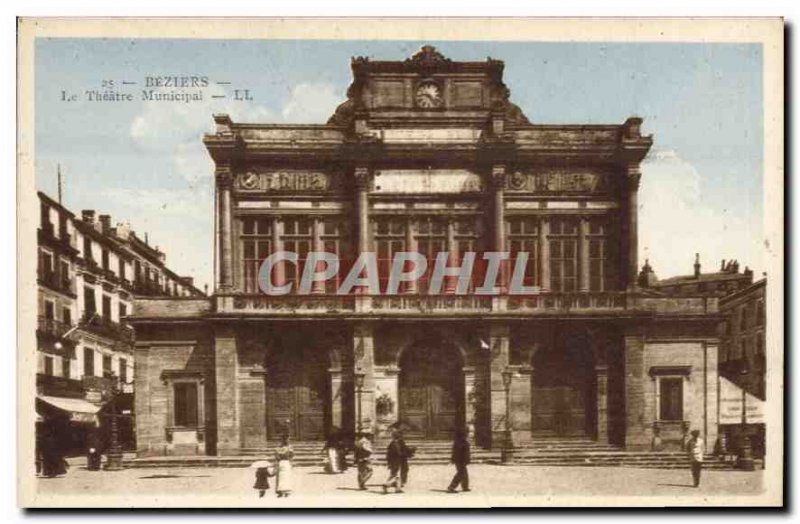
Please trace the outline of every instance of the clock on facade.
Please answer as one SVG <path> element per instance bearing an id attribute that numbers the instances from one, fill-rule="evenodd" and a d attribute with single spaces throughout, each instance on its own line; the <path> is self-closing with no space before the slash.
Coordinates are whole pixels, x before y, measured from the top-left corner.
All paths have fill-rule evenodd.
<path id="1" fill-rule="evenodd" d="M 423 82 L 418 85 L 415 95 L 415 100 L 418 107 L 425 108 L 435 108 L 441 106 L 442 102 L 441 90 L 437 84 L 433 82 Z"/>

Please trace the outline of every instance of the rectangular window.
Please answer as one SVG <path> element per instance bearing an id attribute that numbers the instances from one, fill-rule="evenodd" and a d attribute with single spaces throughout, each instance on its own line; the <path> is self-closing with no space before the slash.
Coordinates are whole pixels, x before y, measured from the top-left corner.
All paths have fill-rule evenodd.
<path id="1" fill-rule="evenodd" d="M 588 235 L 587 239 L 589 252 L 589 291 L 605 291 L 616 288 L 616 269 L 615 258 L 611 242 L 608 241 L 609 224 L 604 218 L 590 218 L 589 223 Z"/>
<path id="2" fill-rule="evenodd" d="M 53 360 L 54 360 L 52 356 L 45 356 L 44 359 L 44 374 L 49 376 L 53 376 Z"/>
<path id="3" fill-rule="evenodd" d="M 517 260 L 521 253 L 527 253 L 528 257 L 524 273 L 524 286 L 534 286 L 539 284 L 539 280 L 538 276 L 539 272 L 539 252 L 538 245 L 539 221 L 531 217 L 519 217 L 509 219 L 508 224 L 508 248 L 511 255 L 511 271 L 515 271 Z"/>
<path id="4" fill-rule="evenodd" d="M 660 394 L 660 420 L 669 421 L 679 421 L 683 420 L 683 378 L 662 378 L 659 380 Z"/>
<path id="5" fill-rule="evenodd" d="M 174 426 L 181 427 L 197 427 L 198 423 L 198 388 L 197 383 L 191 382 L 174 383 L 173 389 L 174 393 Z"/>
<path id="6" fill-rule="evenodd" d="M 92 261 L 93 259 L 92 251 L 91 246 L 91 238 L 86 234 L 83 238 L 83 254 L 84 258 L 88 261 Z"/>
<path id="7" fill-rule="evenodd" d="M 54 302 L 47 300 L 46 300 L 44 304 L 45 307 L 44 312 L 45 320 L 46 318 L 49 322 L 50 321 L 54 320 Z"/>
<path id="8" fill-rule="evenodd" d="M 127 317 L 127 306 L 124 302 L 119 302 L 119 308 L 118 306 L 119 312 L 119 316 L 120 322 L 126 315 Z"/>
<path id="9" fill-rule="evenodd" d="M 105 271 L 110 269 L 109 260 L 109 251 L 105 248 L 102 249 L 101 257 L 101 261 L 102 267 Z"/>
<path id="10" fill-rule="evenodd" d="M 578 228 L 576 219 L 568 217 L 551 218 L 549 239 L 550 251 L 551 277 L 551 289 L 555 292 L 573 292 L 577 290 L 577 275 L 578 271 L 577 264 L 577 238 Z"/>
<path id="11" fill-rule="evenodd" d="M 285 284 L 292 284 L 292 288 L 296 291 L 309 252 L 312 251 L 313 229 L 314 221 L 306 218 L 288 218 L 283 221 L 283 247 L 285 251 L 297 253 L 298 259 L 296 264 L 284 264 L 284 270 L 286 277 Z"/>
<path id="12" fill-rule="evenodd" d="M 60 282 L 62 289 L 66 290 L 71 291 L 70 269 L 68 261 L 60 261 Z"/>
<path id="13" fill-rule="evenodd" d="M 106 320 L 111 320 L 111 299 L 108 295 L 103 295 L 102 300 L 102 315 Z"/>
<path id="14" fill-rule="evenodd" d="M 70 359 L 66 357 L 62 357 L 62 377 L 69 379 L 71 378 L 71 361 Z"/>
<path id="15" fill-rule="evenodd" d="M 400 252 L 406 251 L 406 235 L 407 221 L 400 219 L 380 218 L 374 224 L 375 232 L 374 236 L 377 249 L 377 255 L 378 273 L 380 276 L 380 284 L 382 292 L 386 289 L 394 255 Z"/>
<path id="16" fill-rule="evenodd" d="M 68 307 L 63 307 L 62 310 L 62 321 L 65 325 L 66 326 L 71 326 L 72 324 L 71 313 L 71 309 Z"/>
<path id="17" fill-rule="evenodd" d="M 87 318 L 91 317 L 92 315 L 96 313 L 96 308 L 95 291 L 92 287 L 86 286 L 84 288 L 84 308 L 85 314 Z"/>
<path id="18" fill-rule="evenodd" d="M 41 260 L 40 275 L 42 279 L 43 279 L 51 285 L 55 283 L 50 281 L 52 280 L 54 271 L 53 264 L 53 259 L 52 255 L 48 253 L 42 252 L 40 260 Z"/>
<path id="19" fill-rule="evenodd" d="M 119 256 L 118 261 L 118 275 L 120 279 L 124 279 L 126 278 L 125 271 L 125 262 L 123 258 Z"/>
<path id="20" fill-rule="evenodd" d="M 128 372 L 127 359 L 121 358 L 119 360 L 119 376 L 122 383 L 128 383 Z"/>
<path id="21" fill-rule="evenodd" d="M 103 371 L 103 377 L 107 377 L 111 376 L 113 372 L 112 367 L 112 357 L 109 355 L 103 355 L 102 363 Z"/>
<path id="22" fill-rule="evenodd" d="M 48 205 L 42 202 L 40 205 L 40 216 L 41 226 L 42 230 L 47 232 L 48 234 L 52 234 L 53 230 L 52 224 L 50 220 L 50 209 Z"/>
<path id="23" fill-rule="evenodd" d="M 437 256 L 441 252 L 449 252 L 447 234 L 448 224 L 446 219 L 437 217 L 431 217 L 429 218 L 421 217 L 416 224 L 417 229 L 416 236 L 418 247 L 418 252 L 424 256 L 428 262 L 428 268 L 425 274 L 420 280 L 419 289 L 420 293 L 426 293 L 429 287 L 430 281 Z"/>
<path id="24" fill-rule="evenodd" d="M 261 263 L 273 252 L 272 239 L 272 219 L 265 217 L 246 217 L 241 220 L 241 242 L 242 250 L 241 257 L 243 262 L 245 291 L 249 293 L 255 293 L 259 291 L 258 280 L 258 273 Z"/>
<path id="25" fill-rule="evenodd" d="M 94 361 L 95 357 L 95 353 L 93 349 L 88 347 L 84 347 L 84 358 L 83 362 L 84 372 L 84 376 L 90 377 L 95 376 L 95 366 Z"/>

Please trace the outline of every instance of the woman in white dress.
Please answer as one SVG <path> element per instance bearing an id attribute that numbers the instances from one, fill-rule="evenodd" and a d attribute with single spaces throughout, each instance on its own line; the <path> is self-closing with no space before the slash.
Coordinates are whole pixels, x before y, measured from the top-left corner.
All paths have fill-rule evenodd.
<path id="1" fill-rule="evenodd" d="M 292 447 L 288 444 L 288 435 L 281 436 L 281 445 L 276 450 L 275 454 L 277 466 L 276 471 L 276 492 L 278 497 L 288 497 L 293 488 L 293 470 L 292 461 L 294 454 Z"/>
<path id="2" fill-rule="evenodd" d="M 336 474 L 341 472 L 340 466 L 341 462 L 338 434 L 336 432 L 332 431 L 327 438 L 323 451 L 325 458 L 325 473 L 332 473 Z"/>

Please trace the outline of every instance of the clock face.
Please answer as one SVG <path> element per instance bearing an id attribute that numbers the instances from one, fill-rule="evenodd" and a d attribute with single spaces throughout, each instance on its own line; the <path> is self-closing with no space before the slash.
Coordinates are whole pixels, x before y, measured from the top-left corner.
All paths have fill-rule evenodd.
<path id="1" fill-rule="evenodd" d="M 441 92 L 439 86 L 434 83 L 427 82 L 419 85 L 416 91 L 415 100 L 417 105 L 422 108 L 434 108 L 439 107 L 442 103 Z"/>

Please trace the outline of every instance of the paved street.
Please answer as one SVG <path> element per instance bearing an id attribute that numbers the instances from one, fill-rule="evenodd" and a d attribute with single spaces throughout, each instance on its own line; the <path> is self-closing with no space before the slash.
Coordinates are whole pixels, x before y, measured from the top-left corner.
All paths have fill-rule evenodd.
<path id="1" fill-rule="evenodd" d="M 41 504 L 122 506 L 133 505 L 293 507 L 326 506 L 483 506 L 564 504 L 568 499 L 594 505 L 612 504 L 615 496 L 631 495 L 626 504 L 645 504 L 647 496 L 662 496 L 661 504 L 669 505 L 710 502 L 713 498 L 724 496 L 728 501 L 741 502 L 761 492 L 763 472 L 705 471 L 700 489 L 692 489 L 689 470 L 654 470 L 629 468 L 555 467 L 476 465 L 469 467 L 473 491 L 469 493 L 448 494 L 445 489 L 453 473 L 452 467 L 437 465 L 413 467 L 405 493 L 384 495 L 380 486 L 386 475 L 386 469 L 377 468 L 368 491 L 362 493 L 356 489 L 355 469 L 339 475 L 326 474 L 315 468 L 297 468 L 295 492 L 288 499 L 278 499 L 272 491 L 260 500 L 253 488 L 253 470 L 233 468 L 130 469 L 118 472 L 91 472 L 76 464 L 64 478 L 38 479 Z M 590 500 L 584 498 L 591 495 L 600 496 Z"/>

